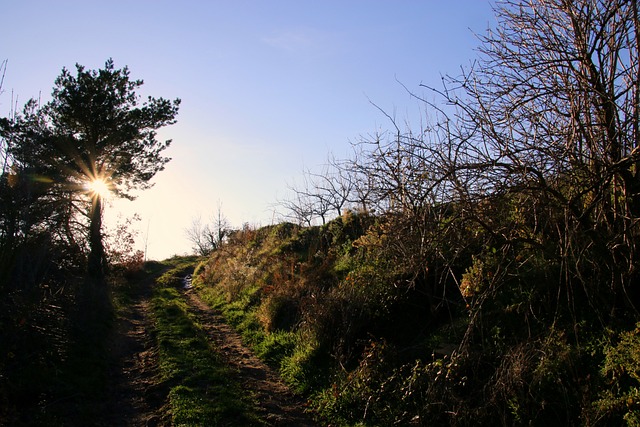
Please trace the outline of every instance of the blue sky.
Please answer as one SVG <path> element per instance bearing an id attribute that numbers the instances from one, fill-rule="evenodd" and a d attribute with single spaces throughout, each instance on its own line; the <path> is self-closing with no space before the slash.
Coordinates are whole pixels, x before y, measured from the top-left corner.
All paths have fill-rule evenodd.
<path id="1" fill-rule="evenodd" d="M 287 1 L 275 0 L 183 1 L 49 1 L 24 0 L 4 3 L 0 39 L 0 60 L 9 60 L 0 101 L 0 116 L 8 115 L 12 101 L 21 105 L 33 96 L 46 102 L 62 67 L 73 69 L 75 62 L 96 70 L 111 56 L 117 67 L 129 66 L 132 77 L 146 81 L 140 95 L 183 99 L 177 124 L 158 133 L 160 138 L 174 140 L 167 154 L 174 159 L 154 180 L 157 185 L 141 194 L 135 202 L 119 201 L 109 208 L 108 216 L 141 214 L 141 234 L 148 234 L 149 257 L 158 259 L 191 251 L 185 232 L 195 217 L 211 218 L 221 202 L 223 213 L 235 227 L 243 224 L 266 225 L 273 221 L 276 201 L 286 197 L 287 186 L 300 179 L 303 169 L 321 166 L 330 151 L 339 158 L 348 155 L 350 141 L 390 126 L 371 101 L 399 119 L 418 120 L 423 106 L 410 97 L 398 82 L 420 93 L 420 83 L 438 85 L 442 74 L 454 74 L 475 58 L 476 36 L 494 23 L 491 5 L 487 0 Z"/>

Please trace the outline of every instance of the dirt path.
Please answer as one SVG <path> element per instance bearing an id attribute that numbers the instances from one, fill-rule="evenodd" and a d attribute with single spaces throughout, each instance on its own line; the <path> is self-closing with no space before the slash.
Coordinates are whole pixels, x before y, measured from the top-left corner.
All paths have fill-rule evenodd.
<path id="1" fill-rule="evenodd" d="M 258 406 L 257 411 L 258 415 L 269 424 L 275 426 L 317 426 L 304 411 L 304 402 L 291 393 L 288 388 L 274 371 L 257 358 L 252 352 L 243 345 L 241 338 L 224 320 L 221 315 L 202 302 L 193 289 L 185 292 L 186 299 L 201 324 L 228 364 L 237 374 L 238 380 L 246 391 L 252 395 Z"/>
<path id="2" fill-rule="evenodd" d="M 106 404 L 104 426 L 169 426 L 170 424 L 163 409 L 166 399 L 166 392 L 161 385 L 158 375 L 158 356 L 153 333 L 153 326 L 150 315 L 149 301 L 153 279 L 151 278 L 140 284 L 132 295 L 133 301 L 118 317 L 111 347 L 112 364 L 109 369 L 108 394 L 110 398 Z"/>
<path id="3" fill-rule="evenodd" d="M 108 381 L 108 398 L 102 411 L 104 418 L 96 425 L 105 426 L 137 426 L 151 427 L 172 425 L 166 411 L 167 389 L 163 387 L 158 374 L 158 357 L 149 302 L 152 293 L 153 277 L 149 277 L 143 282 L 136 284 L 136 289 L 131 294 L 132 302 L 119 314 L 111 344 L 111 363 Z M 239 335 L 225 323 L 222 317 L 202 302 L 193 290 L 186 290 L 185 299 L 212 341 L 235 374 L 237 380 L 257 404 L 256 413 L 270 426 L 317 426 L 304 411 L 304 402 L 291 393 L 279 377 L 244 346 Z"/>

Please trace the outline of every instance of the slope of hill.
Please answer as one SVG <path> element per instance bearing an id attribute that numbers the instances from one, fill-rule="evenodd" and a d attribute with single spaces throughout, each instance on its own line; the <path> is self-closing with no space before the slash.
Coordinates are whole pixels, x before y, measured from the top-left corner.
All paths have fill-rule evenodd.
<path id="1" fill-rule="evenodd" d="M 466 243 L 467 253 L 458 253 L 449 264 L 434 261 L 418 270 L 408 258 L 401 259 L 393 247 L 392 219 L 349 212 L 323 226 L 302 227 L 287 223 L 256 229 L 246 228 L 237 232 L 196 269 L 194 280 L 198 294 L 224 314 L 258 355 L 280 372 L 293 388 L 309 397 L 312 407 L 335 425 L 472 425 L 519 424 L 528 420 L 575 425 L 594 425 L 635 419 L 637 412 L 639 330 L 623 315 L 604 329 L 585 311 L 566 312 L 564 307 L 541 299 L 553 285 L 543 280 L 550 267 L 514 254 L 520 268 L 502 272 L 507 256 L 492 248 L 476 247 L 471 236 Z M 503 284 L 488 292 L 482 287 L 490 287 L 497 275 Z"/>

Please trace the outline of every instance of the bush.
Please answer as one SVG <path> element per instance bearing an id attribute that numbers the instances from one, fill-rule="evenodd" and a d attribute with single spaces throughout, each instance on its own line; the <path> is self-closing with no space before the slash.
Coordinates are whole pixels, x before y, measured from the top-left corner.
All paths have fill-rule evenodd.
<path id="1" fill-rule="evenodd" d="M 609 425 L 625 423 L 629 426 L 640 426 L 640 322 L 635 329 L 618 334 L 617 343 L 608 345 L 605 350 L 605 359 L 601 370 L 601 374 L 605 382 L 605 387 L 601 394 L 599 399 L 594 402 L 594 408 L 597 418 L 605 420 Z"/>

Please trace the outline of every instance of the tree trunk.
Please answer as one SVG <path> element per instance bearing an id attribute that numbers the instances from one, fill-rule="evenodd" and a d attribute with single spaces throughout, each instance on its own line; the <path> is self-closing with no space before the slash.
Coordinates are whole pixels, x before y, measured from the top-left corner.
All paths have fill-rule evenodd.
<path id="1" fill-rule="evenodd" d="M 90 214 L 89 244 L 90 250 L 88 258 L 88 273 L 89 279 L 93 281 L 95 285 L 99 286 L 104 282 L 105 276 L 105 256 L 101 232 L 102 216 L 102 200 L 100 196 L 94 195 L 92 202 L 92 208 Z"/>
<path id="2" fill-rule="evenodd" d="M 90 214 L 89 235 L 89 244 L 90 250 L 87 265 L 87 276 L 83 286 L 79 288 L 75 326 L 77 338 L 80 342 L 91 342 L 99 331 L 107 325 L 112 313 L 112 308 L 108 283 L 106 279 L 106 263 L 101 231 L 102 215 L 102 200 L 96 194 L 93 198 Z"/>

